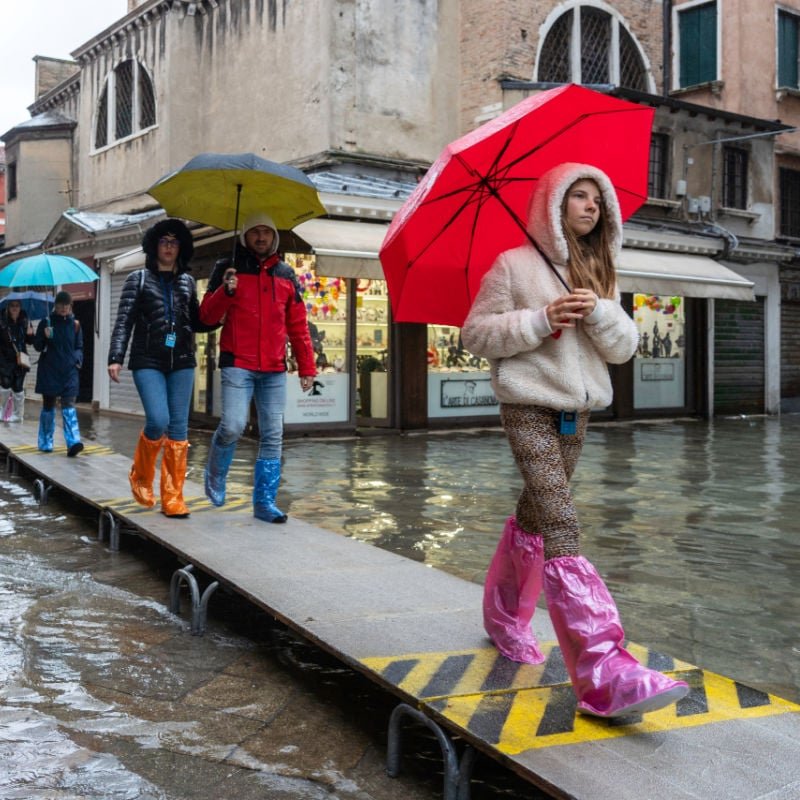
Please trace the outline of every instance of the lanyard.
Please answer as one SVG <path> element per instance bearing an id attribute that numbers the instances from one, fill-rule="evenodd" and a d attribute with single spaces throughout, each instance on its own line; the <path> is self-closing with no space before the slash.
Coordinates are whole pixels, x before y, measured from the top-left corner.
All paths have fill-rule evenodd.
<path id="1" fill-rule="evenodd" d="M 174 280 L 167 282 L 161 274 L 159 274 L 159 279 L 161 283 L 166 315 L 166 319 L 171 329 L 174 329 L 173 300 L 174 284 Z"/>

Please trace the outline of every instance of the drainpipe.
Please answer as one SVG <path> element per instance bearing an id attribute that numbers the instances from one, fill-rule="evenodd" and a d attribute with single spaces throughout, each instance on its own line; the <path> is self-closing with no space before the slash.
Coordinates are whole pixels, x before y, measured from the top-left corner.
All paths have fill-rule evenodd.
<path id="1" fill-rule="evenodd" d="M 672 0 L 664 0 L 663 5 L 663 15 L 662 19 L 663 33 L 662 72 L 663 96 L 668 97 L 671 91 L 671 60 L 672 38 Z"/>

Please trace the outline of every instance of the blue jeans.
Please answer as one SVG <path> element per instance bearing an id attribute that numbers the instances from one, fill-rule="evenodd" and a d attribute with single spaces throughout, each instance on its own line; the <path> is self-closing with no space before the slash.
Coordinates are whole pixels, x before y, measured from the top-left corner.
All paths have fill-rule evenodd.
<path id="1" fill-rule="evenodd" d="M 160 439 L 166 433 L 169 439 L 176 441 L 185 441 L 188 437 L 188 421 L 194 378 L 194 368 L 188 368 L 165 373 L 155 369 L 143 369 L 133 370 L 133 378 L 144 408 L 146 420 L 144 430 L 145 437 L 152 440 Z"/>
<path id="2" fill-rule="evenodd" d="M 283 420 L 286 397 L 286 372 L 261 372 L 226 366 L 221 370 L 222 390 L 222 413 L 216 435 L 219 445 L 230 445 L 240 438 L 248 421 L 251 398 L 255 398 L 260 436 L 259 459 L 280 459 L 282 450 Z"/>

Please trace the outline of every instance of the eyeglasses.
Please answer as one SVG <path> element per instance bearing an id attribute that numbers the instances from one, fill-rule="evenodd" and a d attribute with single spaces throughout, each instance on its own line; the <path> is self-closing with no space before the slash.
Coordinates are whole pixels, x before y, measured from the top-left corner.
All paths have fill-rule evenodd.
<path id="1" fill-rule="evenodd" d="M 164 247 L 179 247 L 180 243 L 178 239 L 174 238 L 169 238 L 163 237 L 158 240 L 158 244 Z"/>

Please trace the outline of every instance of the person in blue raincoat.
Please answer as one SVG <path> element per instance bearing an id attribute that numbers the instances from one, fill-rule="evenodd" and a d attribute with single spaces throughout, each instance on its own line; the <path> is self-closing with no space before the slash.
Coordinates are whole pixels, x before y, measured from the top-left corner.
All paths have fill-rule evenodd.
<path id="1" fill-rule="evenodd" d="M 79 371 L 83 362 L 83 334 L 79 323 L 72 314 L 72 300 L 69 292 L 61 291 L 55 297 L 54 312 L 51 316 L 40 321 L 34 339 L 33 347 L 41 354 L 39 358 L 35 391 L 42 395 L 43 400 L 38 433 L 38 449 L 43 452 L 52 452 L 54 443 L 56 399 L 60 398 L 64 437 L 67 445 L 67 455 L 72 458 L 82 451 L 77 414 L 74 404 L 79 390 Z"/>

